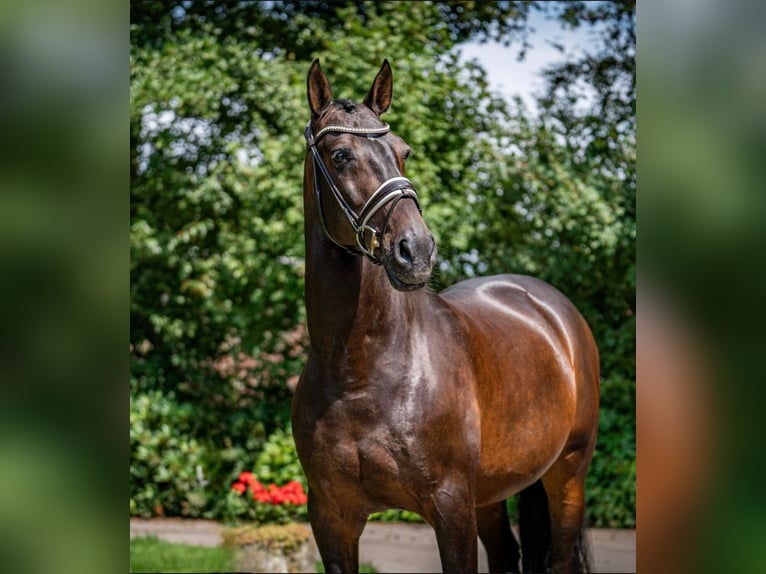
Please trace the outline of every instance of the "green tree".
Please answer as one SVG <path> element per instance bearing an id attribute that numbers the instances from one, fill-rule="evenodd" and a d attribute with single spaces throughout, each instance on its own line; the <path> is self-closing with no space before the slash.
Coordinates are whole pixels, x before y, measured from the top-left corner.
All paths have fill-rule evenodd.
<path id="1" fill-rule="evenodd" d="M 171 3 L 131 2 L 131 401 L 137 405 L 161 401 L 162 410 L 134 409 L 158 449 L 173 441 L 191 445 L 208 484 L 176 481 L 172 495 L 153 481 L 164 459 L 144 450 L 131 461 L 131 493 L 141 493 L 142 512 L 153 512 L 155 502 L 197 514 L 216 512 L 216 497 L 239 470 L 251 467 L 267 435 L 286 423 L 290 392 L 304 361 L 306 344 L 303 303 L 302 169 L 305 150 L 301 134 L 306 121 L 305 76 L 310 60 L 319 56 L 338 97 L 362 98 L 384 57 L 394 63 L 394 103 L 386 119 L 414 150 L 407 171 L 420 192 L 427 220 L 439 244 L 440 262 L 432 284 L 437 289 L 470 275 L 507 271 L 532 273 L 550 281 L 573 299 L 592 324 L 601 349 L 603 372 L 615 397 L 634 381 L 635 146 L 633 54 L 623 49 L 635 42 L 633 8 L 604 3 L 430 2 L 253 2 L 219 3 L 186 1 Z M 604 38 L 598 52 L 578 61 L 571 58 L 547 73 L 549 85 L 537 115 L 492 93 L 482 66 L 459 59 L 459 45 L 467 40 L 499 40 L 518 47 L 520 56 L 529 48 L 529 17 L 539 10 L 569 26 L 594 25 Z M 184 506 L 174 499 L 186 483 L 194 485 L 194 504 Z M 173 425 L 175 411 L 183 413 L 182 437 L 173 437 L 161 425 Z M 608 417 L 612 433 L 631 410 L 609 399 L 621 417 Z M 583 109 L 582 85 L 598 96 Z M 626 435 L 629 462 L 631 434 Z"/>

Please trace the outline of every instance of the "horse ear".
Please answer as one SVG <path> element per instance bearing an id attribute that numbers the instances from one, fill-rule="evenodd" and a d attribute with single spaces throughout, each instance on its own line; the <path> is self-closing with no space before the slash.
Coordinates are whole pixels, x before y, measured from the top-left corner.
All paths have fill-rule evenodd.
<path id="1" fill-rule="evenodd" d="M 312 63 L 307 76 L 307 93 L 309 106 L 312 114 L 312 118 L 316 118 L 324 107 L 332 101 L 332 95 L 330 85 L 320 66 L 318 57 Z"/>
<path id="2" fill-rule="evenodd" d="M 393 78 L 392 71 L 388 60 L 384 59 L 382 66 L 375 79 L 369 92 L 364 100 L 364 104 L 372 110 L 378 117 L 389 109 L 392 100 Z"/>

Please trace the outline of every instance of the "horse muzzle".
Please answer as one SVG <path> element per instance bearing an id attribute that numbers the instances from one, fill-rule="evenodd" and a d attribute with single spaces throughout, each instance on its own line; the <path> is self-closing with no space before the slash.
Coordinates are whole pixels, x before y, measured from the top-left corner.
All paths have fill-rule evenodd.
<path id="1" fill-rule="evenodd" d="M 400 234 L 394 238 L 382 261 L 393 287 L 400 291 L 412 291 L 424 287 L 430 279 L 433 267 L 436 261 L 437 251 L 433 236 L 426 230 L 419 232 L 410 230 Z"/>

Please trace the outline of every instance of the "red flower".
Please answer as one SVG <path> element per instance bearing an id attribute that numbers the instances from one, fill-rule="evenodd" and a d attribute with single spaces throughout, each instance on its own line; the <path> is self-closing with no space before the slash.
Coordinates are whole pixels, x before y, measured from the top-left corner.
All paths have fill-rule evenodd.
<path id="1" fill-rule="evenodd" d="M 258 491 L 260 492 L 254 492 L 253 495 L 253 499 L 257 501 L 257 502 L 266 503 L 270 502 L 271 498 L 268 492 L 262 491 Z"/>
<path id="2" fill-rule="evenodd" d="M 258 481 L 252 473 L 248 471 L 243 471 L 239 476 L 239 480 L 244 483 L 248 485 L 252 488 L 254 483 Z"/>
<path id="3" fill-rule="evenodd" d="M 293 480 L 280 487 L 273 483 L 266 486 L 256 479 L 252 473 L 247 471 L 241 473 L 237 482 L 231 486 L 233 490 L 243 495 L 248 487 L 251 491 L 253 500 L 262 503 L 269 503 L 276 506 L 284 504 L 301 505 L 307 503 L 307 496 L 300 482 Z"/>

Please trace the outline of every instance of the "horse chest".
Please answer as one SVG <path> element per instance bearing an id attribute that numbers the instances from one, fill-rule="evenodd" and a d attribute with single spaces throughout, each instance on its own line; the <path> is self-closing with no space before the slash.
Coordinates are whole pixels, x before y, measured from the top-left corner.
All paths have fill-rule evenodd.
<path id="1" fill-rule="evenodd" d="M 421 436 L 414 420 L 407 420 L 409 415 L 404 405 L 396 405 L 396 401 L 372 404 L 364 399 L 339 400 L 326 413 L 318 427 L 319 431 L 315 436 L 315 467 L 318 475 L 325 477 L 329 481 L 337 481 L 366 498 L 371 505 L 396 506 L 409 506 L 415 494 L 432 488 L 433 479 L 423 452 L 426 438 Z"/>

